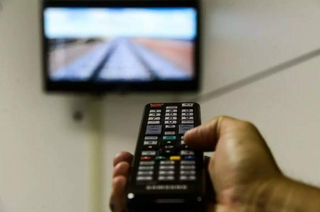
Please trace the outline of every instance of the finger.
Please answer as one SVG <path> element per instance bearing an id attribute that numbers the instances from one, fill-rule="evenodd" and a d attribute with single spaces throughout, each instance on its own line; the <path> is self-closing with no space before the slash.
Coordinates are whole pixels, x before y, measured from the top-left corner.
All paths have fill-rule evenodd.
<path id="1" fill-rule="evenodd" d="M 111 197 L 110 202 L 110 208 L 112 212 L 122 212 L 126 211 L 126 210 L 125 189 L 127 181 L 127 179 L 123 176 L 118 176 L 113 179 L 113 188 Z"/>
<path id="2" fill-rule="evenodd" d="M 209 169 L 209 165 L 211 158 L 212 157 L 205 156 L 205 168 L 206 172 L 205 173 L 206 186 L 207 192 L 206 190 L 208 203 L 214 203 L 215 201 L 215 197 L 214 188 L 212 180 L 210 176 Z"/>
<path id="3" fill-rule="evenodd" d="M 122 162 L 118 163 L 114 168 L 113 175 L 114 178 L 119 176 L 123 176 L 127 178 L 129 173 L 130 167 L 130 165 L 126 162 Z"/>
<path id="4" fill-rule="evenodd" d="M 118 163 L 123 162 L 128 162 L 126 163 L 131 164 L 131 163 L 133 159 L 133 155 L 131 153 L 125 152 L 122 152 L 118 153 L 115 157 L 113 161 L 113 166 L 115 167 Z"/>
<path id="5" fill-rule="evenodd" d="M 206 212 L 218 212 L 217 207 L 218 206 L 214 203 L 211 202 L 207 203 L 206 210 Z M 221 212 L 220 210 L 219 212 Z"/>
<path id="6" fill-rule="evenodd" d="M 209 163 L 210 163 L 211 157 L 207 156 L 205 156 L 205 167 L 208 167 Z"/>
<path id="7" fill-rule="evenodd" d="M 185 143 L 191 148 L 196 150 L 207 151 L 214 151 L 220 134 L 228 127 L 233 123 L 237 121 L 237 120 L 229 117 L 221 116 L 220 116 L 205 124 L 193 129 L 189 131 L 185 134 L 184 139 Z"/>

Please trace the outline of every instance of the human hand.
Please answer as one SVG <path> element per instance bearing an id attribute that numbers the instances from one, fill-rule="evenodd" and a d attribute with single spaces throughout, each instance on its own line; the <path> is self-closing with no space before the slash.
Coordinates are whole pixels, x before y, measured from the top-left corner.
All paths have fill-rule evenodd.
<path id="1" fill-rule="evenodd" d="M 209 211 L 226 212 L 249 211 L 258 206 L 256 198 L 263 187 L 273 182 L 283 178 L 283 177 L 274 160 L 264 140 L 256 128 L 250 123 L 227 117 L 219 117 L 186 133 L 185 138 L 185 142 L 192 149 L 204 151 L 215 151 L 208 165 L 208 170 L 216 195 L 216 202 L 210 204 Z M 131 162 L 133 157 L 130 153 L 122 152 L 117 155 L 114 160 L 113 187 L 110 203 L 111 208 L 113 212 L 121 212 L 126 211 L 125 190 Z"/>
<path id="2" fill-rule="evenodd" d="M 283 176 L 277 166 L 271 153 L 262 137 L 255 126 L 250 123 L 227 117 L 217 117 L 211 121 L 186 133 L 185 138 L 185 143 L 192 149 L 204 151 L 216 151 L 211 158 L 208 166 L 208 170 L 214 189 L 216 196 L 216 203 L 211 205 L 208 210 L 220 212 L 221 211 L 231 212 L 240 211 L 250 211 L 259 205 L 257 197 L 264 187 L 283 178 Z"/>

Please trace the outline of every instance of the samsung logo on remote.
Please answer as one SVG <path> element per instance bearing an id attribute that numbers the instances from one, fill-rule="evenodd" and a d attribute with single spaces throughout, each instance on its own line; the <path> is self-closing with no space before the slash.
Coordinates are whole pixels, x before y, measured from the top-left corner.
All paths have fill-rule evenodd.
<path id="1" fill-rule="evenodd" d="M 188 189 L 188 185 L 149 185 L 145 187 L 147 191 L 148 190 L 186 190 Z"/>

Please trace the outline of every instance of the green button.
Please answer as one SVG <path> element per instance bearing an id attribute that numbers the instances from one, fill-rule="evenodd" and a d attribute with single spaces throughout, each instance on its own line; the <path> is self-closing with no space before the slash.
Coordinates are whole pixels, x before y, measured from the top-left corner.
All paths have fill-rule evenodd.
<path id="1" fill-rule="evenodd" d="M 158 161 L 163 160 L 167 160 L 167 157 L 161 156 L 157 156 L 156 159 Z"/>
<path id="2" fill-rule="evenodd" d="M 170 140 L 176 140 L 176 136 L 163 136 L 163 140 L 165 141 Z"/>

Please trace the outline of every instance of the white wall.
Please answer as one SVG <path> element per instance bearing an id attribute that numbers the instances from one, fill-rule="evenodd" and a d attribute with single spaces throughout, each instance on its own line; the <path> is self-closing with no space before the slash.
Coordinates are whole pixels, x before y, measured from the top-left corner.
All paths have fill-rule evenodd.
<path id="1" fill-rule="evenodd" d="M 41 80 L 38 7 L 37 0 L 4 0 L 4 10 L 0 13 L 0 212 L 7 212 L 53 212 L 90 211 L 91 206 L 90 189 L 90 162 L 91 136 L 88 120 L 88 99 L 83 97 L 47 96 L 41 92 Z M 318 26 L 320 19 L 320 2 L 316 0 L 239 1 L 225 0 L 203 0 L 205 8 L 204 92 L 230 83 L 284 61 L 320 47 L 320 30 Z M 317 94 L 320 89 L 319 74 L 320 59 L 316 58 L 308 62 L 219 98 L 202 104 L 203 122 L 221 114 L 234 116 L 252 121 L 258 126 L 265 137 L 282 169 L 289 175 L 301 180 L 320 186 L 320 171 L 316 163 L 320 156 L 317 151 L 320 147 L 318 129 L 320 125 L 320 100 Z M 102 148 L 103 160 L 101 164 L 103 202 L 103 211 L 109 211 L 107 204 L 110 189 L 113 155 L 122 150 L 133 151 L 144 103 L 160 101 L 178 101 L 178 97 L 161 95 L 147 96 L 143 95 L 123 96 L 112 95 L 101 101 L 102 120 Z M 81 123 L 72 122 L 71 115 L 74 108 L 84 109 L 87 118 Z"/>
<path id="2" fill-rule="evenodd" d="M 83 212 L 87 211 L 87 147 L 88 137 L 87 123 L 75 124 L 70 117 L 73 108 L 83 107 L 82 104 L 75 106 L 78 101 L 82 103 L 81 99 L 65 97 L 47 96 L 42 93 L 41 79 L 38 5 L 36 0 L 11 0 L 3 2 L 4 9 L 0 13 L 0 212 L 38 212 L 42 211 L 51 212 L 65 212 L 76 211 Z"/>

